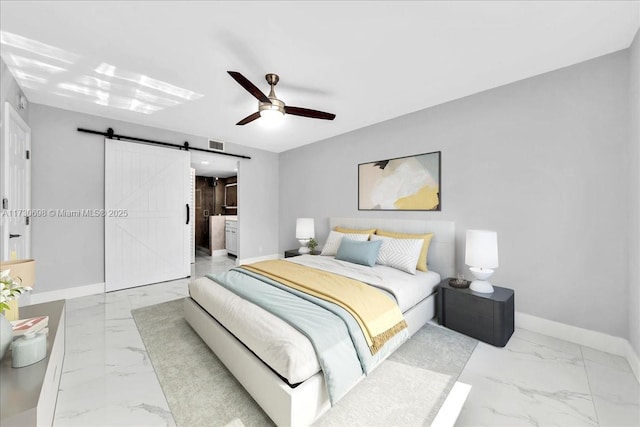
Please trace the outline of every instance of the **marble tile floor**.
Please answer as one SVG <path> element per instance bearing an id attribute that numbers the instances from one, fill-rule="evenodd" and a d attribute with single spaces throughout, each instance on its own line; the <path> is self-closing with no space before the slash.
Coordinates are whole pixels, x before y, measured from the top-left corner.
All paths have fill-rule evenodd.
<path id="1" fill-rule="evenodd" d="M 474 351 L 458 380 L 473 386 L 455 426 L 640 426 L 640 386 L 625 358 L 522 329 L 517 329 L 505 348 L 499 348 L 480 342 Z"/>
<path id="2" fill-rule="evenodd" d="M 472 389 L 458 420 L 456 426 L 640 426 L 640 387 L 625 359 L 599 351 L 518 328 L 506 347 L 499 348 L 479 343 L 458 380 L 472 385 Z M 53 426 L 175 426 L 174 421 L 132 317 L 130 310 L 186 296 L 188 279 L 184 279 L 104 294 L 67 300 L 67 346 Z M 199 256 L 193 266 L 192 277 L 224 271 L 235 265 L 235 258 Z"/>
<path id="3" fill-rule="evenodd" d="M 66 349 L 53 426 L 174 426 L 175 423 L 131 314 L 131 310 L 187 296 L 189 278 L 119 291 L 67 300 Z M 202 256 L 197 258 L 192 267 L 191 277 L 196 278 L 212 273 L 225 271 L 235 266 L 235 258 Z"/>

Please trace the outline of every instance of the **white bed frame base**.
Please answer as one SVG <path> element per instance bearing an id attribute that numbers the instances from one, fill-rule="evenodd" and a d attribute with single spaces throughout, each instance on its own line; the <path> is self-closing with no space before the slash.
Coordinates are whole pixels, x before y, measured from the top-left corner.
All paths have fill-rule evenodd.
<path id="1" fill-rule="evenodd" d="M 186 298 L 184 308 L 185 319 L 205 342 L 271 419 L 280 427 L 299 426 L 309 426 L 331 407 L 323 375 L 319 372 L 293 389 L 269 368 L 209 314 L 190 298 Z M 349 219 L 345 218 L 331 218 L 330 223 L 332 228 L 337 225 L 358 228 L 381 228 L 391 231 L 410 233 L 434 232 L 428 255 L 428 265 L 444 277 L 455 276 L 455 228 L 453 222 L 445 221 L 391 220 L 368 218 Z M 404 313 L 410 337 L 435 316 L 435 293 Z"/>
<path id="2" fill-rule="evenodd" d="M 309 426 L 331 407 L 323 375 L 320 371 L 295 388 L 289 386 L 199 305 L 190 298 L 186 298 L 184 306 L 185 319 L 253 398 L 274 422 L 278 426 Z M 434 316 L 435 295 L 431 295 L 403 314 L 411 337 Z"/>
<path id="3" fill-rule="evenodd" d="M 330 408 L 330 403 L 325 383 L 321 371 L 314 375 L 296 388 L 292 388 L 281 379 L 209 314 L 190 298 L 186 298 L 184 307 L 185 317 L 187 321 L 258 404 L 278 426 L 307 426 Z"/>

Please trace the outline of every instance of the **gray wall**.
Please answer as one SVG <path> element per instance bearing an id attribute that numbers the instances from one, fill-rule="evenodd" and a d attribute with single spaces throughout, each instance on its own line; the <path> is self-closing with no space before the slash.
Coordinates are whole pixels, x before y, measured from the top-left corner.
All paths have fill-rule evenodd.
<path id="1" fill-rule="evenodd" d="M 628 193 L 626 156 L 628 143 L 628 52 L 623 51 L 441 105 L 286 152 L 280 155 L 280 251 L 298 246 L 294 237 L 295 217 L 316 217 L 316 232 L 322 245 L 328 231 L 328 216 L 345 216 L 445 220 L 455 220 L 457 239 L 457 268 L 469 277 L 470 273 L 464 266 L 464 234 L 467 229 L 478 228 L 497 230 L 499 242 L 500 266 L 491 280 L 496 284 L 515 289 L 517 311 L 618 336 L 627 336 L 627 237 L 624 225 L 627 220 Z M 442 212 L 385 212 L 357 211 L 357 164 L 365 162 L 442 150 Z"/>
<path id="2" fill-rule="evenodd" d="M 4 129 L 5 101 L 9 102 L 9 103 L 28 124 L 29 122 L 29 105 L 26 109 L 20 110 L 17 109 L 17 99 L 18 95 L 24 95 L 17 83 L 9 71 L 4 61 L 0 57 L 0 148 L 4 147 Z M 0 243 L 0 260 L 5 260 L 8 258 L 8 254 L 3 254 L 3 245 Z M 3 174 L 0 172 L 0 191 L 4 190 Z M 3 193 L 0 198 L 0 199 L 6 197 Z"/>
<path id="3" fill-rule="evenodd" d="M 33 143 L 32 184 L 32 203 L 34 209 L 100 209 L 104 207 L 104 137 L 77 132 L 78 127 L 104 131 L 111 127 L 120 134 L 181 144 L 185 139 L 194 147 L 206 148 L 206 138 L 189 135 L 33 104 L 30 113 Z M 97 218 L 47 218 L 33 219 L 33 255 L 37 262 L 37 277 L 46 277 L 33 292 L 43 292 L 104 282 L 104 220 Z M 241 160 L 239 167 L 239 207 L 240 231 L 239 249 L 241 258 L 257 257 L 277 253 L 277 242 L 278 188 L 277 179 L 278 155 L 271 153 L 227 143 L 227 152 L 252 156 L 251 160 Z"/>
<path id="4" fill-rule="evenodd" d="M 630 132 L 629 139 L 630 143 L 629 166 L 630 173 L 629 202 L 630 207 L 629 212 L 629 257 L 628 272 L 629 294 L 629 339 L 636 352 L 640 356 L 640 118 L 640 30 L 636 35 L 629 50 L 630 58 L 630 109 Z"/>

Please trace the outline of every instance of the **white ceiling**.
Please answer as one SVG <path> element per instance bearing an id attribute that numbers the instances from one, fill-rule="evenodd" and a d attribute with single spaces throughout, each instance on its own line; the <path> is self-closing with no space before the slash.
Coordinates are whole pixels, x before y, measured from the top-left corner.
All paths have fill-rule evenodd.
<path id="1" fill-rule="evenodd" d="M 118 2 L 6 1 L 0 2 L 2 41 L 0 54 L 31 102 L 38 103 L 280 152 L 478 92 L 627 48 L 640 24 L 640 3 L 636 1 L 446 2 L 180 2 L 164 1 Z M 267 94 L 269 89 L 263 75 L 273 71 L 281 76 L 275 93 L 289 105 L 336 113 L 334 122 L 286 115 L 278 127 L 268 129 L 263 118 L 242 127 L 234 123 L 257 110 L 257 102 L 225 72 L 239 71 Z"/>

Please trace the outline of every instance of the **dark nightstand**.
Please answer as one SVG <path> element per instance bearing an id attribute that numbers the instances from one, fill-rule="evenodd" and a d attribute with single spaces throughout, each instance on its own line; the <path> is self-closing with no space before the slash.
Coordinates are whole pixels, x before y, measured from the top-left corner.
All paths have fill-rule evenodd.
<path id="1" fill-rule="evenodd" d="M 438 322 L 444 326 L 495 346 L 504 347 L 507 343 L 514 331 L 514 290 L 493 285 L 494 293 L 479 293 L 466 288 L 462 289 L 449 286 L 449 277 L 438 284 L 438 293 L 436 299 L 436 310 Z"/>
<path id="2" fill-rule="evenodd" d="M 285 259 L 286 258 L 298 256 L 303 254 L 298 252 L 298 249 L 292 249 L 290 250 L 286 250 L 284 254 Z M 309 254 L 314 255 L 320 255 L 321 252 L 319 251 L 313 251 Z"/>

